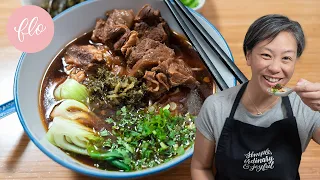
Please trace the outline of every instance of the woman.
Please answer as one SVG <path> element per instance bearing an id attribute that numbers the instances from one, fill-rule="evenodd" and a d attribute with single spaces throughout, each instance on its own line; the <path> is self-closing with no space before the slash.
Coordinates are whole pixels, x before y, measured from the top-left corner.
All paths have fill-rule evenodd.
<path id="1" fill-rule="evenodd" d="M 277 84 L 286 85 L 292 77 L 295 65 L 304 50 L 305 44 L 304 34 L 299 23 L 280 15 L 266 15 L 256 20 L 249 28 L 244 41 L 243 49 L 246 56 L 247 65 L 251 67 L 252 77 L 249 82 L 236 86 L 210 96 L 206 99 L 196 120 L 197 132 L 191 166 L 191 173 L 194 180 L 214 179 L 218 180 L 233 179 L 250 179 L 255 180 L 268 179 L 291 180 L 300 179 L 298 171 L 302 153 L 306 148 L 311 138 L 320 144 L 320 93 L 320 84 L 311 82 L 301 79 L 294 88 L 295 91 L 288 96 L 280 98 L 269 94 L 266 89 Z M 217 171 L 214 177 L 212 170 L 213 163 Z"/>

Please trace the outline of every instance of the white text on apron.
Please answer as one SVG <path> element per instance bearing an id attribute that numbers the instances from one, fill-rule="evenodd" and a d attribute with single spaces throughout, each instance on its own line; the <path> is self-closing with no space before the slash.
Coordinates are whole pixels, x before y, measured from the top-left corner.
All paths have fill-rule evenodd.
<path id="1" fill-rule="evenodd" d="M 245 158 L 243 168 L 244 169 L 251 171 L 255 171 L 257 172 L 269 170 L 274 168 L 274 156 L 273 158 L 272 153 L 269 149 L 264 150 L 260 152 L 255 153 L 254 151 L 251 151 L 246 154 L 244 154 Z"/>

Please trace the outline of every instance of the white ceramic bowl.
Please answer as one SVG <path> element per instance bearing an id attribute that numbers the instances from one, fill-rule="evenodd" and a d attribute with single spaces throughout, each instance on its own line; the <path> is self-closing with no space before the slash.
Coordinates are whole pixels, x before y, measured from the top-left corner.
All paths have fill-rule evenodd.
<path id="1" fill-rule="evenodd" d="M 137 0 L 133 1 L 123 0 L 90 0 L 79 4 L 65 11 L 54 18 L 55 33 L 52 41 L 48 47 L 38 53 L 30 54 L 23 53 L 18 64 L 16 71 L 14 85 L 14 103 L 18 116 L 25 131 L 29 137 L 40 150 L 53 160 L 65 167 L 77 172 L 92 176 L 106 178 L 133 178 L 145 176 L 161 172 L 178 165 L 178 164 L 191 157 L 193 152 L 193 148 L 188 149 L 185 154 L 176 158 L 171 161 L 156 167 L 141 171 L 131 172 L 113 172 L 100 170 L 96 168 L 85 165 L 72 158 L 56 147 L 47 142 L 44 137 L 46 132 L 41 120 L 39 110 L 39 93 L 42 78 L 51 61 L 66 44 L 84 33 L 92 30 L 95 24 L 96 18 L 103 17 L 106 10 L 117 8 L 126 9 L 133 9 L 136 13 L 143 5 L 148 3 L 155 9 L 159 9 L 163 17 L 168 23 L 171 28 L 177 32 L 183 34 L 172 15 L 163 1 L 157 0 Z M 195 16 L 228 55 L 233 59 L 227 44 L 216 28 L 211 24 L 206 19 L 196 12 L 192 11 Z M 209 56 L 229 85 L 233 86 L 235 81 L 232 75 L 216 57 L 215 55 L 209 54 Z M 0 109 L 0 114 L 7 111 L 12 110 L 13 103 L 6 105 L 4 109 Z"/>

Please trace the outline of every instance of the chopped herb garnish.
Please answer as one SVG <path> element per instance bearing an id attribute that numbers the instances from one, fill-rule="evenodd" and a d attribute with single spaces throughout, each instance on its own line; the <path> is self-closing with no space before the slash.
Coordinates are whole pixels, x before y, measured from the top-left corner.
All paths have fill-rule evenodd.
<path id="1" fill-rule="evenodd" d="M 132 110 L 125 106 L 120 109 L 112 119 L 108 117 L 107 121 L 114 122 L 112 134 L 118 139 L 111 144 L 110 139 L 103 143 L 103 147 L 109 147 L 111 148 L 107 151 L 121 153 L 124 158 L 113 163 L 113 165 L 117 165 L 126 170 L 131 169 L 131 171 L 153 167 L 165 162 L 169 161 L 176 156 L 182 155 L 185 153 L 185 149 L 193 145 L 195 135 L 194 116 L 187 114 L 184 116 L 176 116 L 172 115 L 169 109 L 169 105 L 151 112 L 143 110 Z M 106 135 L 108 131 L 104 130 L 99 134 Z"/>
<path id="2" fill-rule="evenodd" d="M 110 132 L 109 131 L 104 129 L 103 131 L 100 131 L 100 136 L 104 136 L 102 137 L 110 135 Z"/>

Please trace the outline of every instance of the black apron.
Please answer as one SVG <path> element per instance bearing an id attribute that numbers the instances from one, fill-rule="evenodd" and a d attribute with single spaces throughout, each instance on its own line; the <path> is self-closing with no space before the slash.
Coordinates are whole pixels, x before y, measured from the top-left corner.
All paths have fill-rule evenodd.
<path id="1" fill-rule="evenodd" d="M 289 99 L 288 97 L 283 97 L 282 101 L 286 109 L 287 118 L 275 122 L 269 127 L 265 128 L 252 125 L 234 119 L 234 115 L 241 98 L 247 86 L 245 82 L 238 93 L 232 108 L 230 115 L 226 120 L 219 139 L 215 158 L 216 174 L 215 179 L 219 180 L 296 180 L 300 179 L 298 171 L 302 153 L 300 140 L 296 120 L 293 114 Z"/>

